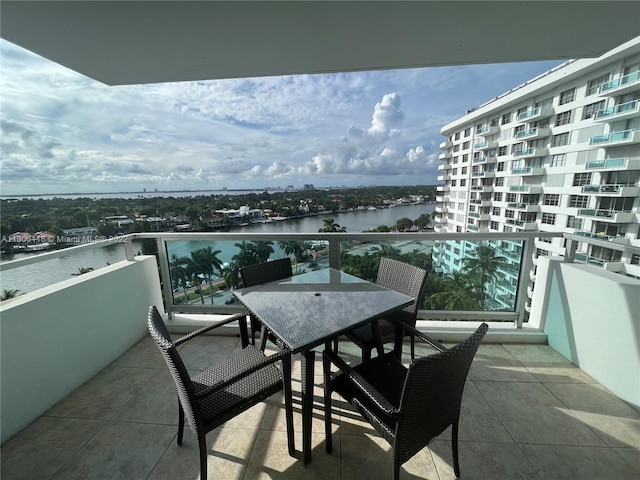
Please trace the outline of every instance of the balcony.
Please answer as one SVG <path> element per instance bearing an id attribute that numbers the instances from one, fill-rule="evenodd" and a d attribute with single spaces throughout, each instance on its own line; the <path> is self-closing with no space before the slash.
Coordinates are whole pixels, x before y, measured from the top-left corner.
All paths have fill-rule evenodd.
<path id="1" fill-rule="evenodd" d="M 500 127 L 496 125 L 484 125 L 476 129 L 475 134 L 478 136 L 487 136 L 495 134 L 499 132 L 500 131 Z"/>
<path id="2" fill-rule="evenodd" d="M 182 447 L 175 445 L 176 417 L 175 389 L 160 356 L 145 330 L 147 305 L 163 305 L 160 279 L 154 256 L 134 257 L 130 247 L 126 260 L 2 303 L 2 424 L 3 428 L 2 477 L 50 479 L 83 478 L 198 478 L 198 455 L 193 436 L 187 434 Z M 491 328 L 474 361 L 465 392 L 460 433 L 461 468 L 483 478 L 519 477 L 540 478 L 542 469 L 566 477 L 636 479 L 640 421 L 637 374 L 624 366 L 638 364 L 634 336 L 638 281 L 588 265 L 575 265 L 540 257 L 528 322 L 519 328 L 512 322 L 491 322 Z M 342 449 L 375 453 L 375 459 L 362 463 L 362 455 L 326 455 L 323 447 L 321 377 L 316 375 L 315 426 L 313 460 L 307 467 L 288 456 L 280 396 L 273 398 L 209 435 L 209 461 L 222 478 L 267 476 L 272 478 L 311 477 L 358 478 L 348 473 L 372 467 L 371 478 L 388 478 L 390 449 L 379 449 L 375 435 L 337 402 L 334 430 Z M 478 323 L 472 317 L 499 318 L 504 312 L 422 311 L 418 327 L 449 344 L 459 341 Z M 335 254 L 328 261 L 340 262 L 340 248 L 333 250 L 333 242 L 394 240 L 411 244 L 418 238 L 433 241 L 501 241 L 501 234 L 323 234 Z M 402 468 L 412 475 L 422 476 L 424 468 L 447 478 L 453 475 L 447 432 Z M 240 342 L 234 335 L 204 336 L 195 348 L 181 350 L 188 366 L 198 371 L 198 366 L 227 356 Z M 167 325 L 173 333 L 210 322 L 239 308 L 202 304 L 200 313 L 173 313 Z M 263 235 L 233 234 L 140 234 L 139 238 L 160 238 L 161 243 L 171 240 L 234 242 L 269 238 Z M 294 397 L 299 406 L 300 359 L 294 358 Z M 322 235 L 285 234 L 269 236 L 273 240 L 305 240 Z M 608 343 L 603 344 L 600 327 L 606 315 Z M 348 357 L 351 347 L 342 341 L 339 349 Z M 424 320 L 425 318 L 465 318 L 461 321 Z M 489 457 L 503 459 L 500 465 L 485 460 Z M 300 430 L 300 416 L 295 415 L 295 429 Z"/>
<path id="3" fill-rule="evenodd" d="M 481 178 L 491 178 L 495 177 L 495 170 L 487 171 L 481 170 L 483 171 L 473 171 L 472 173 L 472 177 Z"/>
<path id="4" fill-rule="evenodd" d="M 512 156 L 515 158 L 525 158 L 542 157 L 548 155 L 548 149 L 543 147 L 539 147 L 535 148 L 531 147 L 527 148 L 513 151 Z"/>
<path id="5" fill-rule="evenodd" d="M 449 192 L 451 187 L 443 185 L 438 185 L 436 188 L 437 192 Z"/>
<path id="6" fill-rule="evenodd" d="M 554 108 L 550 106 L 546 107 L 538 107 L 527 111 L 522 113 L 517 116 L 517 121 L 522 122 L 530 122 L 550 117 L 554 115 Z"/>
<path id="7" fill-rule="evenodd" d="M 513 226 L 518 229 L 524 231 L 537 231 L 538 229 L 536 221 L 528 222 L 518 219 L 508 218 L 505 220 L 505 224 Z"/>
<path id="8" fill-rule="evenodd" d="M 476 142 L 474 145 L 474 149 L 477 150 L 483 150 L 492 149 L 497 147 L 497 142 L 495 141 L 488 141 L 484 140 L 482 141 Z"/>
<path id="9" fill-rule="evenodd" d="M 439 160 L 443 160 L 445 161 L 451 158 L 452 158 L 452 153 L 447 151 L 448 152 L 443 152 L 439 154 Z M 441 148 L 442 150 L 442 147 Z"/>
<path id="10" fill-rule="evenodd" d="M 618 96 L 640 89 L 640 71 L 637 71 L 606 83 L 600 87 L 600 93 L 609 96 Z"/>
<path id="11" fill-rule="evenodd" d="M 509 192 L 527 193 L 531 194 L 542 193 L 543 189 L 542 185 L 509 185 Z"/>
<path id="12" fill-rule="evenodd" d="M 640 143 L 640 134 L 634 130 L 626 130 L 624 131 L 616 132 L 592 137 L 590 140 L 590 145 L 595 146 L 605 146 L 603 147 Z"/>
<path id="13" fill-rule="evenodd" d="M 595 217 L 600 221 L 616 223 L 635 223 L 636 213 L 625 211 L 618 211 L 602 209 L 579 209 L 577 213 L 578 216 Z"/>
<path id="14" fill-rule="evenodd" d="M 449 170 L 452 168 L 451 164 L 448 163 L 444 164 L 438 165 L 438 170 L 440 171 L 444 171 Z"/>
<path id="15" fill-rule="evenodd" d="M 582 193 L 587 193 L 597 195 L 608 196 L 631 197 L 640 195 L 640 186 L 623 184 L 594 184 L 592 185 L 586 185 L 582 186 Z"/>
<path id="16" fill-rule="evenodd" d="M 490 199 L 470 199 L 469 203 L 483 207 L 490 207 L 492 204 L 492 200 Z"/>
<path id="17" fill-rule="evenodd" d="M 447 174 L 445 175 L 441 175 L 437 176 L 437 181 L 442 182 L 446 181 L 451 179 L 451 175 Z"/>
<path id="18" fill-rule="evenodd" d="M 574 233 L 577 235 L 597 240 L 609 242 L 621 245 L 629 245 L 631 240 L 623 235 L 617 236 L 613 236 L 604 234 L 604 232 L 600 233 L 594 233 L 590 231 L 584 230 L 578 230 Z"/>
<path id="19" fill-rule="evenodd" d="M 507 204 L 507 208 L 516 210 L 527 213 L 532 212 L 540 212 L 540 205 L 536 203 L 537 204 L 531 204 L 516 202 L 510 202 Z"/>
<path id="20" fill-rule="evenodd" d="M 610 170 L 619 169 L 623 170 L 626 169 L 626 166 L 629 159 L 625 157 L 615 158 L 596 160 L 588 161 L 586 165 L 586 169 L 601 169 Z"/>
<path id="21" fill-rule="evenodd" d="M 481 155 L 483 156 L 475 157 L 473 159 L 473 164 L 479 164 L 477 165 L 484 164 L 489 164 L 496 163 L 496 157 L 492 156 L 491 156 Z"/>
<path id="22" fill-rule="evenodd" d="M 435 199 L 437 203 L 442 203 L 446 202 L 448 198 L 447 196 L 437 195 L 436 195 Z"/>
<path id="23" fill-rule="evenodd" d="M 607 108 L 597 111 L 594 117 L 594 122 L 604 122 L 615 121 L 631 117 L 638 115 L 640 102 L 633 100 L 635 101 L 628 102 L 612 107 Z"/>
<path id="24" fill-rule="evenodd" d="M 514 135 L 514 139 L 521 140 L 529 140 L 548 137 L 550 134 L 550 128 L 530 128 L 532 129 L 524 130 L 519 132 Z"/>
<path id="25" fill-rule="evenodd" d="M 448 212 L 448 208 L 446 206 L 442 205 L 437 205 L 435 208 L 435 212 L 440 213 L 446 213 Z"/>
<path id="26" fill-rule="evenodd" d="M 472 191 L 483 192 L 489 192 L 487 193 L 493 192 L 494 187 L 491 185 L 487 186 L 483 185 L 475 185 L 470 187 L 471 192 Z"/>
<path id="27" fill-rule="evenodd" d="M 515 167 L 511 169 L 512 175 L 533 176 L 537 176 L 545 174 L 545 169 L 541 167 Z"/>
<path id="28" fill-rule="evenodd" d="M 438 149 L 443 150 L 450 148 L 453 144 L 451 140 L 446 140 L 442 142 L 441 142 Z"/>

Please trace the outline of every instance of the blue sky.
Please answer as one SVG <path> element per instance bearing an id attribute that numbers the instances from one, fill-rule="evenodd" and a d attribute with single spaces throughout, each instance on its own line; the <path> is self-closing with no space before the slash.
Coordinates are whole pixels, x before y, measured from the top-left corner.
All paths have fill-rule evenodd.
<path id="1" fill-rule="evenodd" d="M 318 187 L 372 185 L 436 184 L 441 127 L 473 108 L 563 62 L 555 61 L 258 78 L 108 87 L 0 39 L 0 195 L 12 195 L 167 190 L 299 187 L 310 182 Z"/>

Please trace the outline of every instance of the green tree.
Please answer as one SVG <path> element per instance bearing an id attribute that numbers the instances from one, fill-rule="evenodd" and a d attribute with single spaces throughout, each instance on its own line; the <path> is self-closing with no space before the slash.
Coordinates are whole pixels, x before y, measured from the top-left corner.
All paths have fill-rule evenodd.
<path id="1" fill-rule="evenodd" d="M 223 267 L 222 274 L 225 281 L 226 286 L 231 289 L 239 287 L 241 284 L 241 279 L 239 273 L 241 267 L 237 262 L 233 261 L 226 267 Z"/>
<path id="2" fill-rule="evenodd" d="M 421 230 L 424 230 L 428 228 L 431 223 L 431 215 L 427 213 L 422 213 L 418 218 L 414 220 L 414 225 Z"/>
<path id="3" fill-rule="evenodd" d="M 170 261 L 169 260 L 170 275 L 173 284 L 175 288 L 183 287 L 185 303 L 187 301 L 188 295 L 187 289 L 188 287 L 188 277 L 185 265 L 187 263 L 187 259 L 184 257 L 179 257 L 175 254 L 171 254 Z"/>
<path id="4" fill-rule="evenodd" d="M 0 296 L 0 301 L 2 301 L 10 299 L 15 297 L 19 295 L 19 290 L 17 289 L 4 289 L 1 295 Z"/>
<path id="5" fill-rule="evenodd" d="M 221 252 L 220 250 L 213 250 L 211 246 L 207 246 L 192 252 L 195 260 L 198 265 L 199 272 L 204 275 L 208 282 L 210 295 L 211 304 L 214 303 L 213 283 L 212 278 L 215 273 L 221 274 L 222 268 L 222 263 L 218 257 Z"/>
<path id="6" fill-rule="evenodd" d="M 323 226 L 318 231 L 322 233 L 328 233 L 345 232 L 347 231 L 346 227 L 340 225 L 335 222 L 334 218 L 327 218 L 323 220 Z"/>
<path id="7" fill-rule="evenodd" d="M 413 227 L 414 223 L 413 220 L 412 220 L 408 218 L 404 217 L 399 219 L 396 223 L 396 227 L 397 231 L 402 232 L 409 230 Z"/>
<path id="8" fill-rule="evenodd" d="M 482 301 L 476 285 L 468 276 L 460 272 L 454 272 L 453 275 L 443 277 L 439 286 L 442 290 L 437 293 L 432 294 L 425 303 L 432 309 L 454 310 L 477 310 L 481 308 Z"/>
<path id="9" fill-rule="evenodd" d="M 281 241 L 277 244 L 284 252 L 287 255 L 294 258 L 296 265 L 299 260 L 303 255 L 305 251 L 304 246 L 300 242 L 294 241 Z"/>
<path id="10" fill-rule="evenodd" d="M 259 263 L 267 262 L 270 256 L 270 255 L 274 253 L 273 246 L 272 248 L 273 242 L 271 241 L 256 241 L 252 242 L 255 256 Z"/>
<path id="11" fill-rule="evenodd" d="M 486 292 L 488 287 L 499 279 L 499 268 L 504 266 L 508 263 L 506 258 L 498 254 L 498 250 L 492 246 L 480 243 L 476 249 L 476 258 L 468 257 L 463 260 L 464 267 L 463 271 L 474 276 L 477 280 L 481 296 L 482 303 L 482 307 L 485 311 L 487 307 L 487 297 Z"/>

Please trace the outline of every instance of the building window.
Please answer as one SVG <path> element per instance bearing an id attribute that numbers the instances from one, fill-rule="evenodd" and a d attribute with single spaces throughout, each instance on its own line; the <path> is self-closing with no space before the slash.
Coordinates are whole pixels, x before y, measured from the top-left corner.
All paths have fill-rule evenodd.
<path id="1" fill-rule="evenodd" d="M 455 139 L 456 141 L 460 139 L 460 132 L 457 132 L 454 137 L 454 141 Z"/>
<path id="2" fill-rule="evenodd" d="M 525 125 L 520 125 L 514 128 L 514 137 L 518 138 L 517 137 L 519 133 L 524 131 L 525 129 Z"/>
<path id="3" fill-rule="evenodd" d="M 468 162 L 468 159 L 469 155 L 467 154 L 463 154 L 462 157 L 462 163 Z"/>
<path id="4" fill-rule="evenodd" d="M 555 225 L 556 218 L 556 214 L 548 213 L 542 213 L 541 223 L 551 225 Z"/>
<path id="5" fill-rule="evenodd" d="M 468 168 L 466 167 L 462 167 L 461 170 L 461 174 L 463 175 L 467 174 Z"/>
<path id="6" fill-rule="evenodd" d="M 512 153 L 516 154 L 515 153 L 515 152 L 522 151 L 524 148 L 524 142 L 519 142 L 512 145 Z"/>
<path id="7" fill-rule="evenodd" d="M 458 152 L 460 148 L 460 145 L 454 145 L 453 148 L 453 152 Z"/>
<path id="8" fill-rule="evenodd" d="M 506 202 L 516 202 L 517 200 L 517 194 L 515 193 L 507 193 L 506 196 Z"/>
<path id="9" fill-rule="evenodd" d="M 600 86 L 609 81 L 610 75 L 609 73 L 601 76 L 588 82 L 587 91 L 586 95 L 588 96 L 599 92 Z"/>
<path id="10" fill-rule="evenodd" d="M 504 125 L 511 122 L 511 113 L 506 113 L 508 114 L 503 114 L 501 120 L 501 125 Z"/>
<path id="11" fill-rule="evenodd" d="M 469 149 L 470 143 L 471 142 L 467 141 L 463 143 L 462 149 L 465 150 Z"/>
<path id="12" fill-rule="evenodd" d="M 505 217 L 508 218 L 514 218 L 515 216 L 515 212 L 516 211 L 507 209 L 506 211 L 505 209 Z"/>
<path id="13" fill-rule="evenodd" d="M 574 216 L 568 216 L 567 223 L 567 228 L 569 228 L 582 229 L 583 225 L 583 219 L 579 218 L 577 218 Z"/>
<path id="14" fill-rule="evenodd" d="M 522 107 L 517 110 L 517 114 L 516 115 L 518 116 L 523 113 L 527 112 L 529 109 L 529 107 L 527 106 L 523 107 Z"/>
<path id="15" fill-rule="evenodd" d="M 503 193 L 501 192 L 495 192 L 493 195 L 493 200 L 496 201 L 502 201 L 503 195 Z"/>
<path id="16" fill-rule="evenodd" d="M 580 186 L 589 185 L 593 182 L 591 182 L 592 174 L 590 173 L 579 173 L 574 175 L 572 186 Z"/>
<path id="17" fill-rule="evenodd" d="M 464 131 L 464 137 L 468 137 L 470 134 L 470 128 L 466 128 Z"/>
<path id="18" fill-rule="evenodd" d="M 586 119 L 592 118 L 598 111 L 603 109 L 605 106 L 605 100 L 590 104 L 584 107 L 583 114 L 583 120 Z"/>
<path id="19" fill-rule="evenodd" d="M 543 205 L 556 206 L 560 205 L 559 204 L 559 199 L 560 195 L 558 194 L 545 194 L 543 198 Z"/>
<path id="20" fill-rule="evenodd" d="M 551 162 L 550 166 L 553 167 L 560 167 L 565 166 L 566 162 L 566 154 L 560 154 L 556 155 L 551 156 Z"/>
<path id="21" fill-rule="evenodd" d="M 554 147 L 566 145 L 569 143 L 569 138 L 570 132 L 566 132 L 566 133 L 555 135 L 553 137 L 551 146 Z"/>
<path id="22" fill-rule="evenodd" d="M 460 187 L 465 187 L 466 185 L 466 179 L 461 179 L 460 182 Z"/>
<path id="23" fill-rule="evenodd" d="M 451 186 L 453 187 L 457 186 L 457 179 L 456 181 L 455 179 L 451 181 Z"/>
<path id="24" fill-rule="evenodd" d="M 550 97 L 546 99 L 535 104 L 535 108 L 551 107 L 553 104 L 553 97 Z"/>
<path id="25" fill-rule="evenodd" d="M 498 156 L 503 156 L 508 155 L 508 147 L 506 146 L 500 146 L 498 152 Z"/>
<path id="26" fill-rule="evenodd" d="M 500 178 L 496 178 L 495 182 L 495 186 L 504 186 L 504 177 L 498 177 Z"/>
<path id="27" fill-rule="evenodd" d="M 490 229 L 492 230 L 499 231 L 499 222 L 495 221 L 491 221 L 490 224 Z"/>
<path id="28" fill-rule="evenodd" d="M 452 164 L 457 164 L 459 160 L 459 157 L 455 156 L 454 155 L 452 162 Z"/>
<path id="29" fill-rule="evenodd" d="M 588 196 L 580 195 L 570 195 L 569 207 L 580 208 L 586 208 L 588 203 Z"/>
<path id="30" fill-rule="evenodd" d="M 492 207 L 492 215 L 496 216 L 500 216 L 501 214 L 501 208 L 499 207 Z"/>
<path id="31" fill-rule="evenodd" d="M 491 119 L 490 124 L 490 126 L 498 126 L 499 124 L 499 120 L 496 116 L 496 118 Z"/>
<path id="32" fill-rule="evenodd" d="M 505 166 L 506 162 L 498 162 L 497 167 L 497 171 L 499 172 L 503 172 L 505 170 Z"/>
<path id="33" fill-rule="evenodd" d="M 560 93 L 559 105 L 562 105 L 571 102 L 575 99 L 575 87 Z"/>
<path id="34" fill-rule="evenodd" d="M 457 168 L 453 168 L 452 171 L 452 175 L 455 175 L 453 176 L 457 175 L 458 170 Z"/>
<path id="35" fill-rule="evenodd" d="M 556 120 L 555 124 L 556 126 L 560 126 L 565 125 L 571 123 L 571 115 L 572 111 L 570 109 L 569 111 L 563 112 L 556 115 Z"/>

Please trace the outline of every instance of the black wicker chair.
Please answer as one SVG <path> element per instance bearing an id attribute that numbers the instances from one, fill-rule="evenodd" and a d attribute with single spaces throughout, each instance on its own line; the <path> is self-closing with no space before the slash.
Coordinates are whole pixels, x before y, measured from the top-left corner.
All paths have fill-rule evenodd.
<path id="1" fill-rule="evenodd" d="M 240 273 L 244 288 L 292 277 L 293 273 L 290 259 L 288 257 L 267 262 L 247 266 L 240 269 Z M 262 330 L 262 323 L 254 316 L 250 314 L 250 323 L 251 343 L 255 346 L 255 335 Z M 267 337 L 266 331 L 262 331 L 261 338 L 261 342 L 260 349 L 264 351 Z M 275 343 L 275 338 L 270 339 Z"/>
<path id="2" fill-rule="evenodd" d="M 175 341 L 171 340 L 167 329 L 156 307 L 151 306 L 148 315 L 148 328 L 151 336 L 160 350 L 171 372 L 177 388 L 179 404 L 179 415 L 177 443 L 182 445 L 185 416 L 199 444 L 201 480 L 207 479 L 207 455 L 206 434 L 220 425 L 281 390 L 284 389 L 289 454 L 294 456 L 293 421 L 291 387 L 291 357 L 289 352 L 281 351 L 273 355 L 267 356 L 261 351 L 249 344 L 246 328 L 246 314 L 236 315 L 195 331 Z M 242 349 L 231 354 L 228 359 L 194 376 L 190 377 L 176 347 L 181 344 L 201 334 L 236 320 L 240 322 L 240 332 Z M 283 362 L 281 371 L 273 364 L 278 361 Z"/>
<path id="3" fill-rule="evenodd" d="M 439 435 L 450 425 L 452 426 L 452 447 L 454 472 L 457 478 L 460 474 L 458 455 L 458 427 L 462 395 L 468 371 L 480 343 L 489 327 L 484 323 L 465 341 L 450 350 L 409 326 L 404 327 L 413 331 L 414 336 L 436 348 L 440 353 L 413 360 L 407 369 L 392 351 L 353 367 L 346 364 L 328 345 L 323 354 L 323 367 L 325 379 L 325 417 L 326 449 L 330 454 L 332 450 L 331 411 L 331 394 L 335 391 L 356 408 L 360 413 L 393 448 L 393 479 L 398 480 L 401 466 Z M 330 370 L 332 362 L 342 372 L 332 379 Z"/>
<path id="4" fill-rule="evenodd" d="M 380 261 L 377 276 L 375 283 L 389 289 L 400 292 L 415 298 L 415 302 L 407 307 L 392 314 L 386 318 L 378 321 L 382 343 L 388 343 L 395 340 L 396 321 L 415 327 L 417 314 L 427 278 L 427 273 L 424 269 L 393 259 L 383 257 Z M 374 324 L 368 324 L 346 333 L 347 338 L 361 348 L 363 362 L 370 359 L 372 350 L 378 345 L 372 329 Z M 415 358 L 415 343 L 413 335 L 409 331 L 405 331 L 403 336 L 410 336 L 411 359 Z M 334 343 L 334 352 L 338 347 L 337 339 Z"/>

